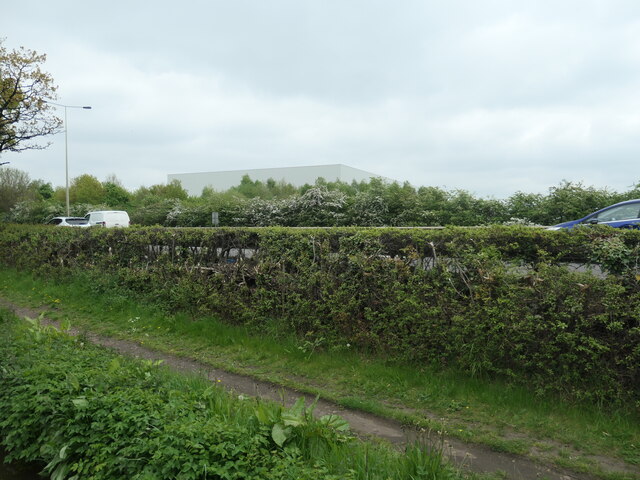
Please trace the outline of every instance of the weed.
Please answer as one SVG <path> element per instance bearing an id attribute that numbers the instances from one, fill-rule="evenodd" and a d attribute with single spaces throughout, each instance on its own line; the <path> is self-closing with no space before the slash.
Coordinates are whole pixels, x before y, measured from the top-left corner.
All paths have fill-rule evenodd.
<path id="1" fill-rule="evenodd" d="M 50 327 L 42 328 L 36 318 L 21 322 L 5 313 L 0 318 L 0 415 L 0 438 L 8 453 L 7 460 L 45 461 L 44 473 L 54 479 L 90 477 L 97 480 L 116 478 L 164 478 L 201 479 L 215 477 L 233 479 L 368 479 L 407 478 L 440 480 L 457 478 L 457 474 L 444 464 L 437 452 L 410 449 L 403 455 L 382 445 L 367 445 L 349 435 L 346 422 L 333 414 L 316 419 L 312 415 L 316 403 L 306 406 L 301 398 L 289 409 L 278 404 L 237 397 L 212 386 L 201 377 L 178 375 L 162 368 L 160 361 L 126 359 L 100 348 L 88 346 L 79 347 L 76 340 Z M 410 472 L 413 476 L 397 476 L 397 472 Z"/>

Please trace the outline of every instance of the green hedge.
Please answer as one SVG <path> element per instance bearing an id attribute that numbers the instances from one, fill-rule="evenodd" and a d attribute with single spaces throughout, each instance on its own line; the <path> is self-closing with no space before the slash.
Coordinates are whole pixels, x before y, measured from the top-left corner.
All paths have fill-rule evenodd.
<path id="1" fill-rule="evenodd" d="M 455 228 L 438 230 L 408 229 L 168 229 L 158 228 L 115 230 L 7 226 L 0 231 L 1 261 L 8 265 L 48 275 L 83 274 L 111 274 L 121 287 L 175 310 L 188 310 L 198 314 L 218 314 L 229 321 L 264 331 L 286 331 L 331 344 L 348 344 L 402 361 L 452 366 L 479 375 L 501 376 L 532 387 L 538 392 L 555 392 L 571 398 L 611 402 L 640 401 L 640 289 L 638 270 L 640 232 L 595 228 L 569 232 L 520 227 Z M 575 270 L 576 264 L 595 268 L 594 272 Z"/>

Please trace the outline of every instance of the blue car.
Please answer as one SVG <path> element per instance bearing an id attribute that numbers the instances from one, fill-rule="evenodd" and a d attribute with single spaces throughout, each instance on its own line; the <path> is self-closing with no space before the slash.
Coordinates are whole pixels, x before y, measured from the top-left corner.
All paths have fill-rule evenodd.
<path id="1" fill-rule="evenodd" d="M 640 199 L 635 199 L 618 203 L 590 214 L 583 218 L 558 224 L 548 228 L 551 230 L 570 229 L 577 226 L 586 225 L 607 225 L 616 228 L 640 229 Z"/>

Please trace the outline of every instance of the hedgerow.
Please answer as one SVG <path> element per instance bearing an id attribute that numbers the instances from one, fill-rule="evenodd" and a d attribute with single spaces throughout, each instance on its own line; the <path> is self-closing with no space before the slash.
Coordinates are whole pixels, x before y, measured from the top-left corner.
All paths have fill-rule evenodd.
<path id="1" fill-rule="evenodd" d="M 120 288 L 172 310 L 186 310 L 198 314 L 217 314 L 228 321 L 262 331 L 292 333 L 327 347 L 348 344 L 397 361 L 448 366 L 480 376 L 499 376 L 530 387 L 539 393 L 554 392 L 571 399 L 586 399 L 603 403 L 640 402 L 640 333 L 639 232 L 598 228 L 555 232 L 523 227 L 449 228 L 440 230 L 356 228 L 332 229 L 190 229 L 134 228 L 119 230 L 5 226 L 0 233 L 1 259 L 3 264 L 45 275 L 86 275 L 95 286 L 111 280 Z"/>
<path id="2" fill-rule="evenodd" d="M 381 446 L 366 445 L 348 434 L 348 425 L 339 417 L 330 414 L 317 419 L 312 416 L 313 406 L 306 407 L 302 398 L 290 408 L 228 393 L 203 379 L 183 377 L 161 369 L 159 362 L 130 360 L 49 327 L 41 327 L 37 320 L 21 321 L 0 311 L 0 444 L 8 453 L 6 461 L 44 461 L 44 473 L 54 480 L 168 479 L 305 479 L 314 480 L 411 478 L 440 480 L 457 478 L 457 473 L 443 463 L 441 452 L 409 447 L 406 454 Z"/>

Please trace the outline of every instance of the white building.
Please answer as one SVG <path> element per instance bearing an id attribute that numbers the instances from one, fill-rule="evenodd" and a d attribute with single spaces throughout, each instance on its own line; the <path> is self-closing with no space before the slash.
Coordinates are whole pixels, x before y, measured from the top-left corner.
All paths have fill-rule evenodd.
<path id="1" fill-rule="evenodd" d="M 252 181 L 260 180 L 264 183 L 271 178 L 277 182 L 283 181 L 297 187 L 307 184 L 313 185 L 320 176 L 329 182 L 339 180 L 347 183 L 364 181 L 368 181 L 372 178 L 378 178 L 391 182 L 392 180 L 373 173 L 340 164 L 327 165 L 239 170 L 211 172 L 168 174 L 168 182 L 179 180 L 190 196 L 200 196 L 204 187 L 210 187 L 216 191 L 225 191 L 232 187 L 239 185 L 243 176 L 248 174 Z"/>

